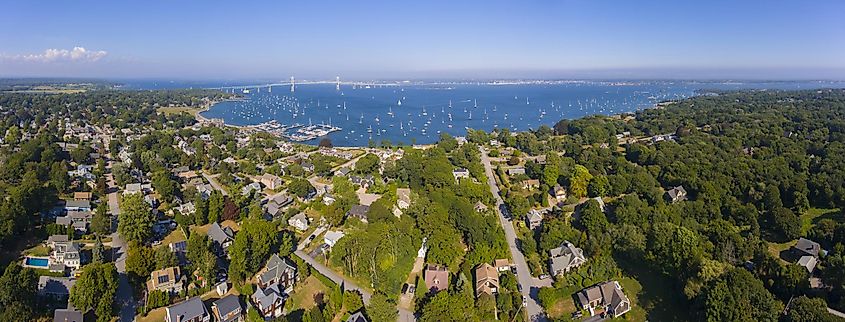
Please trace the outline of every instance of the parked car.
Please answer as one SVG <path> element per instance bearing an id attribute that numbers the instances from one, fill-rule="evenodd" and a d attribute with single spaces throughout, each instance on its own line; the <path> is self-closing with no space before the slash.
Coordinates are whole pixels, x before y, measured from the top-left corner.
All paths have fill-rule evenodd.
<path id="1" fill-rule="evenodd" d="M 546 274 L 542 274 L 544 275 L 540 275 L 539 278 L 539 279 L 543 280 L 541 279 L 546 279 L 550 278 L 550 275 Z"/>
<path id="2" fill-rule="evenodd" d="M 528 303 L 527 297 L 523 296 L 522 299 L 522 305 L 523 307 L 527 307 Z"/>

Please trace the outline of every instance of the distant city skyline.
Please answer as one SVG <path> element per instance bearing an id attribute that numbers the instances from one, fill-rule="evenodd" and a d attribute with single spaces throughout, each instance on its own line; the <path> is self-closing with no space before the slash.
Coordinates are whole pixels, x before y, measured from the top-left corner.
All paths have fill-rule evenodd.
<path id="1" fill-rule="evenodd" d="M 193 80 L 208 79 L 286 79 L 292 75 L 305 79 L 333 79 L 337 74 L 344 79 L 492 79 L 497 78 L 664 79 L 845 79 L 845 2 L 829 0 L 811 2 L 781 1 L 709 1 L 705 3 L 666 1 L 453 1 L 398 2 L 390 1 L 350 2 L 337 1 L 212 3 L 197 1 L 155 1 L 136 3 L 102 2 L 48 2 L 26 1 L 6 3 L 0 14 L 0 77 L 160 78 Z"/>

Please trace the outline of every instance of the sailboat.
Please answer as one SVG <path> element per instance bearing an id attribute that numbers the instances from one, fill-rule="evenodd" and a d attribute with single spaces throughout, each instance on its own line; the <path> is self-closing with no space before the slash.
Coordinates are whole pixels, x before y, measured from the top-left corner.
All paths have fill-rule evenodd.
<path id="1" fill-rule="evenodd" d="M 423 116 L 427 116 L 428 114 L 426 111 L 425 106 L 423 106 L 422 110 L 422 114 Z"/>
<path id="2" fill-rule="evenodd" d="M 398 100 L 397 102 L 397 106 L 401 106 L 402 104 L 401 100 Z"/>
<path id="3" fill-rule="evenodd" d="M 387 114 L 392 117 L 394 116 L 394 113 L 392 111 L 392 107 L 389 107 L 389 112 Z"/>
<path id="4" fill-rule="evenodd" d="M 474 99 L 474 106 L 472 107 L 477 108 L 477 99 Z"/>
<path id="5" fill-rule="evenodd" d="M 452 102 L 453 101 L 449 100 L 448 107 L 451 108 L 452 108 Z"/>

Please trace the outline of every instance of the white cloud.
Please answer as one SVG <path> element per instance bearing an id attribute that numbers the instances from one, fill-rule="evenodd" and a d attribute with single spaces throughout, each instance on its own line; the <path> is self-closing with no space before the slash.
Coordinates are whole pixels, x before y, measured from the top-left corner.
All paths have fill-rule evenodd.
<path id="1" fill-rule="evenodd" d="M 88 50 L 83 47 L 75 47 L 71 50 L 63 49 L 46 49 L 43 53 L 22 55 L 2 56 L 4 58 L 21 61 L 34 62 L 42 62 L 46 63 L 53 62 L 95 62 L 103 58 L 108 54 L 106 51 L 98 50 Z"/>

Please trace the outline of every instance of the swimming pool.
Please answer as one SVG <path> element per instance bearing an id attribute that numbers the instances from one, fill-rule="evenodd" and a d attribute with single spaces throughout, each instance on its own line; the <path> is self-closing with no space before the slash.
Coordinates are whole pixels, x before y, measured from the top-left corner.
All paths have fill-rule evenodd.
<path id="1" fill-rule="evenodd" d="M 42 268 L 48 268 L 49 266 L 49 260 L 46 258 L 30 257 L 26 257 L 24 263 L 27 266 Z"/>

